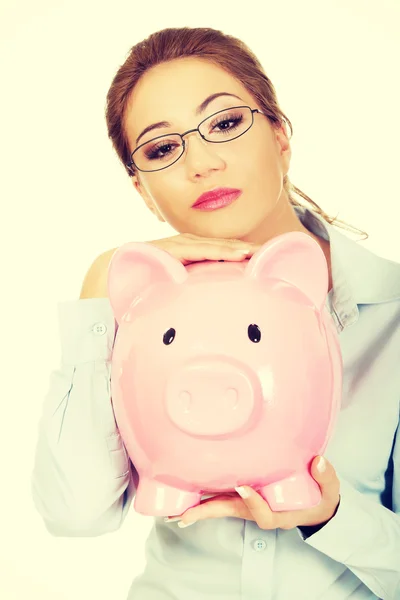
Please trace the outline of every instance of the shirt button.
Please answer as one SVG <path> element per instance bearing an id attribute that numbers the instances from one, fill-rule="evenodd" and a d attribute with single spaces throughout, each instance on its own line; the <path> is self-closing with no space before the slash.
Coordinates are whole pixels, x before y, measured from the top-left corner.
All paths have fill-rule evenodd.
<path id="1" fill-rule="evenodd" d="M 254 550 L 258 552 L 265 550 L 266 546 L 267 546 L 265 541 L 261 539 L 258 539 L 254 541 L 253 546 Z"/>
<path id="2" fill-rule="evenodd" d="M 99 322 L 93 326 L 92 330 L 95 335 L 99 335 L 100 336 L 105 334 L 107 330 L 106 324 Z"/>

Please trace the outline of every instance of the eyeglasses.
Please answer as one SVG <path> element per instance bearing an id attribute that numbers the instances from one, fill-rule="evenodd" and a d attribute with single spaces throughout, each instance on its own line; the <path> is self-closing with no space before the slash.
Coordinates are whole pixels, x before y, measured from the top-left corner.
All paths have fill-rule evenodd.
<path id="1" fill-rule="evenodd" d="M 224 143 L 236 139 L 248 131 L 254 123 L 254 113 L 265 114 L 260 109 L 252 109 L 248 106 L 238 106 L 216 112 L 202 121 L 197 128 L 189 130 L 181 134 L 177 133 L 165 134 L 152 139 L 138 146 L 131 155 L 131 161 L 126 164 L 131 174 L 134 174 L 133 167 L 143 172 L 150 172 L 162 170 L 169 167 L 180 159 L 185 150 L 185 142 L 184 137 L 190 133 L 197 131 L 205 141 L 213 143 Z"/>

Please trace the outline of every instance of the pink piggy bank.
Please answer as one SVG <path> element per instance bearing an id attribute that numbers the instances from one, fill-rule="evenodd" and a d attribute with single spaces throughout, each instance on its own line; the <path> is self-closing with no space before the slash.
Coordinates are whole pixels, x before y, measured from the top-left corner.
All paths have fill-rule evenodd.
<path id="1" fill-rule="evenodd" d="M 325 256 L 316 241 L 304 233 L 292 232 L 278 236 L 262 246 L 251 259 L 241 262 L 202 262 L 184 266 L 169 254 L 147 243 L 127 243 L 114 252 L 108 274 L 109 299 L 118 325 L 111 366 L 111 392 L 115 418 L 127 451 L 139 475 L 134 507 L 139 514 L 157 516 L 177 516 L 199 503 L 203 495 L 235 492 L 234 486 L 251 485 L 269 504 L 273 511 L 301 509 L 316 506 L 321 500 L 320 488 L 310 474 L 310 463 L 317 454 L 323 454 L 333 430 L 341 400 L 342 364 L 339 342 L 331 316 L 325 307 L 328 285 L 328 272 Z"/>

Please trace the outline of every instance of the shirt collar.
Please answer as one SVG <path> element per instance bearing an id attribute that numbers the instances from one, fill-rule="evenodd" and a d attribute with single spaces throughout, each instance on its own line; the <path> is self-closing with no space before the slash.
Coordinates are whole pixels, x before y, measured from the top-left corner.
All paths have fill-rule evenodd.
<path id="1" fill-rule="evenodd" d="M 380 257 L 339 231 L 336 227 L 328 223 L 318 214 L 304 207 L 295 206 L 294 210 L 302 223 L 309 231 L 330 242 L 332 278 L 333 287 L 329 295 L 329 301 L 339 321 L 340 329 L 352 324 L 359 318 L 358 305 L 381 303 L 400 299 L 400 264 L 390 260 Z"/>

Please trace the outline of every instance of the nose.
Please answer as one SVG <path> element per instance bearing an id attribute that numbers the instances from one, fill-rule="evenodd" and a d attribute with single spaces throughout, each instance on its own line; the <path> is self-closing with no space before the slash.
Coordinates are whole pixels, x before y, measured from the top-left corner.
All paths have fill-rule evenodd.
<path id="1" fill-rule="evenodd" d="M 221 360 L 201 360 L 194 361 L 174 373 L 167 382 L 165 397 L 166 411 L 172 422 L 183 432 L 198 436 L 212 437 L 235 433 L 245 427 L 254 414 L 257 383 L 255 374 L 244 365 L 235 364 L 228 359 Z"/>
<path id="2" fill-rule="evenodd" d="M 190 177 L 195 178 L 199 175 L 203 176 L 214 170 L 223 170 L 225 167 L 225 163 L 214 148 L 217 144 L 210 143 L 203 139 L 197 131 L 189 134 L 186 139 L 185 156 L 185 163 Z"/>

